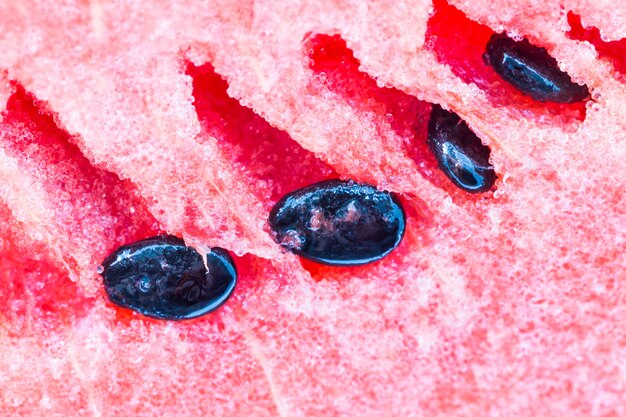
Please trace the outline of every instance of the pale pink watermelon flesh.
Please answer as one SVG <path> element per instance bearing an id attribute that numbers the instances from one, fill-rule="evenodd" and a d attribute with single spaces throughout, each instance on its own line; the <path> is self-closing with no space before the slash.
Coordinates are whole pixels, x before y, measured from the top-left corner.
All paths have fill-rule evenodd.
<path id="1" fill-rule="evenodd" d="M 448 26 L 477 39 L 460 48 L 435 15 L 428 22 L 428 3 L 405 11 L 390 0 L 383 9 L 339 7 L 332 2 L 256 2 L 251 15 L 247 5 L 229 2 L 211 7 L 163 3 L 148 10 L 95 2 L 85 6 L 6 5 L 0 63 L 18 83 L 47 103 L 57 122 L 35 115 L 46 108 L 39 104 L 24 112 L 16 105 L 29 97 L 18 89 L 3 117 L 2 133 L 42 131 L 33 148 L 40 150 L 54 138 L 66 153 L 71 138 L 91 161 L 129 179 L 123 182 L 88 163 L 75 151 L 53 174 L 67 173 L 69 185 L 79 178 L 107 177 L 105 191 L 124 190 L 120 205 L 92 207 L 81 202 L 100 199 L 93 192 L 70 189 L 73 198 L 60 199 L 62 187 L 36 169 L 54 161 L 54 153 L 28 159 L 3 138 L 3 167 L 20 166 L 37 193 L 15 187 L 2 192 L 1 218 L 24 225 L 2 234 L 3 298 L 11 307 L 1 313 L 0 410 L 9 415 L 239 415 L 563 415 L 623 415 L 623 373 L 616 358 L 623 356 L 623 225 L 626 217 L 622 189 L 625 126 L 619 117 L 625 89 L 603 63 L 585 54 L 590 48 L 557 36 L 561 13 L 525 16 L 531 5 L 517 2 L 521 14 L 507 20 L 508 8 L 495 3 L 487 20 L 480 1 L 463 8 L 470 18 L 489 24 L 501 19 L 523 35 L 548 35 L 546 45 L 595 91 L 598 103 L 589 108 L 556 109 L 533 103 L 502 83 L 490 89 L 480 83 L 494 80 L 477 54 L 490 31 L 440 2 L 434 8 L 448 16 Z M 275 260 L 246 255 L 235 260 L 242 276 L 234 298 L 216 314 L 185 323 L 156 322 L 113 307 L 101 295 L 86 297 L 105 247 L 125 238 L 114 226 L 134 224 L 127 233 L 155 233 L 159 228 L 241 253 L 249 251 Z M 279 193 L 334 174 L 332 169 L 289 140 L 289 136 L 327 162 L 340 174 L 402 192 L 410 223 L 403 244 L 385 260 L 371 266 L 345 270 L 300 263 L 275 251 L 262 219 Z M 453 107 L 490 144 L 501 180 L 495 193 L 471 198 L 449 186 L 423 148 L 428 103 L 414 96 Z M 32 207 L 21 203 L 31 197 L 46 203 L 54 218 L 70 218 L 73 224 L 47 229 L 51 239 L 38 239 Z M 77 285 L 68 280 L 55 255 L 83 260 Z M 274 128 L 224 94 L 225 85 L 207 62 L 230 82 L 230 93 L 284 131 Z M 399 89 L 376 87 L 340 39 L 345 38 L 367 73 Z M 132 203 L 140 215 L 130 216 L 122 210 Z M 43 247 L 41 261 L 27 251 Z M 77 252 L 74 235 L 87 243 Z M 276 170 L 274 160 L 292 161 Z M 260 132 L 258 143 L 244 132 Z M 476 81 L 486 92 L 465 84 Z M 343 38 L 329 37 L 338 27 Z"/>

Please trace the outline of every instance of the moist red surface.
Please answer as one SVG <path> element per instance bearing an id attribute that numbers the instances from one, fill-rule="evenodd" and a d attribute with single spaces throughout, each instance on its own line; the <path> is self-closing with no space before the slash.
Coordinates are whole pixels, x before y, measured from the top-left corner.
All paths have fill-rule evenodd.
<path id="1" fill-rule="evenodd" d="M 626 90 L 607 63 L 596 59 L 593 46 L 568 39 L 559 6 L 548 2 L 453 2 L 468 15 L 437 1 L 433 16 L 428 2 L 394 2 L 278 1 L 187 3 L 160 1 L 147 6 L 130 2 L 0 3 L 0 66 L 26 89 L 13 98 L 2 133 L 13 138 L 35 132 L 27 148 L 47 152 L 16 152 L 19 141 L 1 142 L 0 218 L 10 231 L 3 241 L 2 298 L 10 307 L 0 318 L 0 414 L 32 416 L 98 415 L 255 416 L 595 416 L 625 415 L 622 357 L 626 348 L 624 293 L 626 198 L 623 192 L 626 123 L 622 119 Z M 95 263 L 117 237 L 106 228 L 141 221 L 121 210 L 128 200 L 155 216 L 158 228 L 184 235 L 201 247 L 217 243 L 245 255 L 236 258 L 241 281 L 231 301 L 212 315 L 179 324 L 152 320 L 110 305 L 99 290 L 89 298 L 85 294 Z M 407 234 L 399 248 L 382 261 L 366 267 L 342 269 L 306 264 L 278 251 L 266 229 L 267 210 L 282 191 L 333 173 L 399 192 L 408 215 Z M 490 32 L 513 30 L 553 53 L 566 70 L 591 87 L 595 98 L 581 118 L 533 103 L 495 78 L 478 54 Z M 429 101 L 457 111 L 491 148 L 500 179 L 496 192 L 470 198 L 441 181 L 423 150 Z M 123 187 L 120 205 L 94 210 L 84 203 L 104 200 L 85 183 L 104 176 L 104 195 Z M 87 278 L 75 284 L 57 257 L 72 259 L 88 259 L 79 269 Z M 37 213 L 66 220 L 64 224 L 37 222 Z M 47 169 L 48 160 L 66 164 Z M 38 225 L 48 234 L 38 240 Z"/>
<path id="2" fill-rule="evenodd" d="M 120 245 L 158 233 L 158 225 L 144 207 L 143 202 L 134 195 L 132 185 L 119 179 L 116 175 L 94 167 L 70 140 L 70 135 L 58 128 L 52 116 L 47 113 L 42 103 L 37 103 L 21 86 L 17 86 L 15 93 L 8 99 L 2 122 L 2 149 L 10 156 L 19 160 L 20 168 L 26 171 L 42 189 L 45 198 L 53 200 L 51 224 L 43 221 L 15 233 L 16 240 L 24 251 L 38 240 L 45 239 L 48 252 L 40 254 L 52 264 L 65 265 L 82 286 L 91 292 L 101 286 L 96 276 L 96 269 L 101 260 L 102 253 L 107 253 Z M 35 238 L 39 234 L 45 233 L 47 227 L 52 235 Z M 35 190 L 21 189 L 16 192 L 28 194 Z M 30 207 L 18 207 L 13 210 L 30 211 Z"/>
<path id="3" fill-rule="evenodd" d="M 239 167 L 239 176 L 255 184 L 255 191 L 268 210 L 285 194 L 315 182 L 338 176 L 333 169 L 297 144 L 285 133 L 273 127 L 250 109 L 242 106 L 227 94 L 228 84 L 214 70 L 210 63 L 197 67 L 190 63 L 186 72 L 193 78 L 194 105 L 204 129 L 210 135 L 218 139 L 220 148 L 230 157 L 234 168 Z"/>
<path id="4" fill-rule="evenodd" d="M 6 206 L 0 202 L 0 265 L 2 265 L 2 284 L 0 288 L 0 303 L 3 307 L 0 317 L 1 323 L 0 327 L 12 337 L 35 336 L 58 328 L 71 326 L 75 319 L 83 317 L 92 304 L 81 293 L 75 285 L 68 285 L 67 272 L 51 264 L 45 252 L 45 246 L 33 244 L 27 249 L 16 245 L 18 239 L 15 233 L 19 226 Z"/>
<path id="5" fill-rule="evenodd" d="M 434 0 L 434 13 L 428 23 L 428 30 L 426 34 L 426 44 L 428 48 L 433 50 L 440 62 L 449 65 L 453 73 L 467 83 L 474 83 L 486 92 L 494 105 L 522 109 L 536 119 L 544 117 L 569 117 L 574 120 L 583 121 L 585 113 L 585 103 L 581 102 L 572 104 L 540 103 L 523 94 L 508 83 L 504 82 L 496 72 L 484 62 L 483 56 L 489 39 L 495 32 L 486 25 L 482 25 L 470 19 L 458 9 L 450 5 L 444 0 Z M 454 26 L 454 30 L 448 29 Z"/>
<path id="6" fill-rule="evenodd" d="M 351 106 L 373 114 L 380 114 L 384 115 L 395 133 L 402 138 L 405 150 L 417 163 L 417 168 L 421 175 L 432 180 L 443 178 L 439 171 L 435 169 L 436 161 L 426 145 L 427 126 L 431 108 L 430 103 L 425 102 L 394 88 L 380 88 L 374 79 L 364 72 L 359 71 L 359 63 L 340 35 L 311 35 L 303 46 L 304 50 L 308 49 L 309 66 L 314 72 L 314 78 L 324 87 L 343 97 Z M 439 180 L 436 185 L 447 186 L 448 182 Z"/>
<path id="7" fill-rule="evenodd" d="M 420 100 L 395 88 L 379 87 L 371 76 L 359 70 L 360 64 L 340 35 L 311 35 L 303 47 L 308 50 L 309 66 L 313 70 L 316 83 L 327 89 L 340 96 L 353 107 L 370 114 L 384 115 L 391 129 L 402 141 L 403 151 L 415 161 L 415 168 L 418 173 L 437 187 L 444 189 L 458 204 L 467 206 L 470 211 L 474 202 L 484 199 L 484 195 L 471 195 L 455 187 L 438 167 L 433 154 L 427 146 L 427 127 L 432 104 Z M 418 211 L 428 211 L 428 207 L 422 206 Z M 421 219 L 427 222 L 428 214 Z"/>
<path id="8" fill-rule="evenodd" d="M 601 58 L 606 59 L 613 64 L 615 70 L 619 71 L 622 75 L 626 73 L 626 40 L 610 41 L 604 41 L 601 36 L 600 31 L 594 27 L 583 27 L 580 16 L 569 11 L 567 18 L 571 29 L 567 35 L 572 39 L 589 42 L 593 45 Z"/>

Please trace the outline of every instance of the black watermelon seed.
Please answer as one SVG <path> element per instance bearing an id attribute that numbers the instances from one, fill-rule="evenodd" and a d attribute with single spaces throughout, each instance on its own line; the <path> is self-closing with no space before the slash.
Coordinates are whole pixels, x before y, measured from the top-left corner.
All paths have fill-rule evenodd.
<path id="1" fill-rule="evenodd" d="M 495 171 L 489 161 L 490 151 L 459 116 L 443 109 L 437 105 L 433 105 L 428 126 L 428 146 L 434 154 L 438 162 L 440 168 L 452 182 L 460 188 L 471 193 L 477 193 L 489 191 L 495 182 L 496 178 Z"/>
<path id="2" fill-rule="evenodd" d="M 213 311 L 225 302 L 232 293 L 236 285 L 237 273 L 232 259 L 226 251 L 220 248 L 213 248 L 206 256 L 206 267 L 201 255 L 191 247 L 187 247 L 182 239 L 172 236 L 157 236 L 120 247 L 105 259 L 100 270 L 103 277 L 106 292 L 112 302 L 123 307 L 129 308 L 147 316 L 162 319 L 178 320 L 194 318 Z"/>
<path id="3" fill-rule="evenodd" d="M 397 247 L 403 237 L 405 226 L 405 218 L 404 213 L 397 199 L 390 193 L 381 191 L 370 185 L 357 183 L 352 181 L 328 180 L 311 185 L 284 196 L 273 208 L 270 214 L 269 223 L 279 244 L 291 251 L 303 257 L 319 263 L 336 266 L 351 266 L 371 263 L 384 257 Z"/>
<path id="4" fill-rule="evenodd" d="M 546 102 L 571 103 L 581 101 L 589 97 L 589 92 L 586 86 L 574 83 L 568 74 L 560 70 L 556 60 L 543 48 L 532 45 L 526 40 L 516 41 L 503 34 L 493 34 L 489 41 L 483 58 L 486 64 L 492 66 L 501 77 L 525 94 L 536 100 Z"/>

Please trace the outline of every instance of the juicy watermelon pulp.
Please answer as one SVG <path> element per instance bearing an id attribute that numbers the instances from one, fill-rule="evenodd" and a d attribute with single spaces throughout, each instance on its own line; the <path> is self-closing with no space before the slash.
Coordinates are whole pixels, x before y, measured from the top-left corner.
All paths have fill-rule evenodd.
<path id="1" fill-rule="evenodd" d="M 567 0 L 562 6 L 534 1 L 376 1 L 244 1 L 180 2 L 163 0 L 147 6 L 134 2 L 6 2 L 0 5 L 0 96 L 3 108 L 0 135 L 0 415 L 14 416 L 195 416 L 209 414 L 219 416 L 615 416 L 626 415 L 623 357 L 626 337 L 623 279 L 626 213 L 622 181 L 625 171 L 623 58 L 613 52 L 626 36 L 619 20 L 626 9 L 613 3 L 610 17 L 599 1 Z M 272 205 L 284 194 L 311 183 L 336 176 L 367 182 L 399 194 L 409 221 L 403 242 L 390 256 L 375 264 L 348 269 L 316 265 L 279 251 L 265 222 Z M 153 320 L 113 306 L 106 298 L 95 268 L 117 246 L 163 232 L 177 234 L 200 250 L 219 245 L 233 252 L 240 275 L 235 295 L 217 313 L 178 323 Z M 480 57 L 490 35 L 504 29 L 547 49 L 574 80 L 590 86 L 593 99 L 579 105 L 538 104 L 502 82 Z M 455 188 L 438 169 L 425 144 L 431 102 L 453 110 L 490 146 L 498 179 L 494 192 L 471 196 Z"/>

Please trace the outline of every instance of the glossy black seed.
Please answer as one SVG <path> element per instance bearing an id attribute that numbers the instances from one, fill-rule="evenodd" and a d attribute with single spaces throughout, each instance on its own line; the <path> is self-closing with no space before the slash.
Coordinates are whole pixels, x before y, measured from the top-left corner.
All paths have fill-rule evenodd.
<path id="1" fill-rule="evenodd" d="M 546 102 L 571 103 L 581 101 L 589 97 L 588 87 L 574 83 L 568 74 L 560 70 L 556 61 L 545 49 L 532 45 L 526 40 L 516 41 L 503 34 L 494 34 L 489 41 L 483 58 L 486 64 L 492 66 L 501 77 L 525 94 L 536 100 Z"/>
<path id="2" fill-rule="evenodd" d="M 284 247 L 301 256 L 319 263 L 337 266 L 349 266 L 365 264 L 379 260 L 396 248 L 402 239 L 405 227 L 405 218 L 404 213 L 397 199 L 389 193 L 380 191 L 370 185 L 356 183 L 352 181 L 330 180 L 317 183 L 286 195 L 275 205 L 270 214 L 269 223 L 275 234 L 276 241 Z"/>
<path id="3" fill-rule="evenodd" d="M 490 153 L 489 147 L 485 146 L 476 135 L 459 116 L 454 113 L 446 111 L 437 105 L 433 105 L 428 128 L 428 146 L 434 154 L 442 171 L 460 188 L 471 193 L 487 192 L 491 189 L 496 179 L 495 171 L 489 161 Z"/>
<path id="4" fill-rule="evenodd" d="M 123 307 L 129 308 L 150 317 L 175 320 L 194 318 L 215 310 L 227 300 L 234 290 L 237 278 L 236 270 L 232 259 L 226 251 L 220 248 L 213 248 L 206 256 L 206 268 L 202 257 L 195 249 L 186 246 L 182 240 L 173 236 L 159 236 L 139 241 L 119 248 L 105 259 L 100 269 L 104 282 L 106 292 L 112 302 Z"/>

